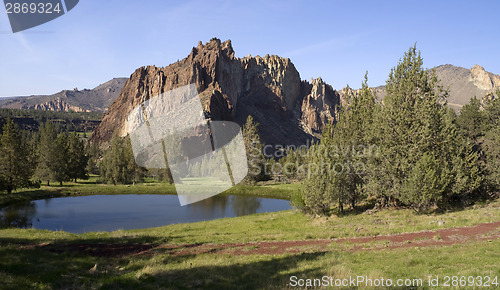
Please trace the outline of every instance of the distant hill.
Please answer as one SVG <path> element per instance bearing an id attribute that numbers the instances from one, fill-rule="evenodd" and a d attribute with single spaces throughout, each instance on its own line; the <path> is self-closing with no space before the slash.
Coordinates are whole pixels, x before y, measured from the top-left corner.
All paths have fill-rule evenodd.
<path id="1" fill-rule="evenodd" d="M 0 107 L 14 109 L 32 109 L 39 110 L 62 111 L 87 112 L 102 112 L 106 111 L 108 107 L 119 95 L 128 78 L 113 78 L 113 79 L 92 89 L 86 89 L 80 90 L 76 89 L 70 90 L 64 90 L 52 95 L 39 95 L 20 97 L 15 97 L 0 99 Z"/>
<path id="2" fill-rule="evenodd" d="M 448 105 L 458 111 L 475 96 L 479 99 L 481 99 L 489 94 L 495 94 L 497 90 L 500 90 L 500 76 L 489 72 L 485 71 L 483 67 L 476 65 L 470 69 L 456 66 L 450 64 L 446 64 L 434 68 L 437 76 L 440 80 L 444 88 L 449 90 Z M 373 89 L 377 95 L 378 99 L 382 99 L 385 95 L 385 86 L 380 86 Z"/>

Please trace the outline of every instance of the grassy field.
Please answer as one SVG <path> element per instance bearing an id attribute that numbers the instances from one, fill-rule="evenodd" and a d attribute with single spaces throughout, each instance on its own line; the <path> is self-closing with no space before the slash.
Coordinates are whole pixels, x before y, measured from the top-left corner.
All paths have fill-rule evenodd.
<path id="1" fill-rule="evenodd" d="M 300 278 L 320 278 L 325 275 L 340 279 L 358 276 L 365 276 L 372 279 L 422 279 L 424 290 L 429 275 L 439 275 L 442 284 L 445 275 L 500 277 L 500 239 L 477 241 L 443 247 L 430 247 L 351 252 L 335 244 L 316 250 L 274 255 L 237 255 L 214 253 L 195 253 L 179 256 L 165 249 L 171 246 L 191 244 L 202 245 L 267 241 L 308 240 L 380 235 L 476 225 L 480 223 L 500 221 L 500 200 L 487 204 L 479 204 L 463 210 L 437 214 L 417 215 L 412 210 L 384 210 L 375 212 L 353 213 L 338 217 L 311 217 L 294 210 L 215 220 L 200 223 L 180 224 L 148 229 L 78 234 L 30 229 L 0 229 L 0 288 L 69 289 L 101 288 L 106 289 L 127 288 L 131 289 L 226 288 L 287 288 L 293 286 L 289 276 Z M 87 184 L 70 184 L 64 187 L 44 188 L 21 193 L 27 198 L 41 198 L 45 194 L 69 194 L 168 193 L 173 189 L 170 185 L 151 183 L 133 186 L 105 186 L 92 184 L 90 180 Z M 299 189 L 298 185 L 262 185 L 258 186 L 239 186 L 232 189 L 234 194 L 241 194 L 287 198 L 295 191 Z M 117 254 L 113 251 L 117 249 L 151 247 L 155 245 L 154 251 L 141 254 L 125 253 Z M 0 204 L 8 202 L 12 197 L 0 196 Z M 96 255 L 94 250 L 104 247 L 108 251 Z"/>

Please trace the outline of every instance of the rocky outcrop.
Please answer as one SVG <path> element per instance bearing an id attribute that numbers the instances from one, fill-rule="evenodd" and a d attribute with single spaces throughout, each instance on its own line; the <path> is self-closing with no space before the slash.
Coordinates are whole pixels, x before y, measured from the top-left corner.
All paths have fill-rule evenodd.
<path id="1" fill-rule="evenodd" d="M 15 97 L 0 100 L 0 107 L 16 109 L 32 109 L 41 110 L 64 111 L 87 112 L 91 111 L 104 112 L 108 107 L 119 95 L 127 79 L 123 78 L 115 78 L 92 89 L 87 89 L 79 90 L 76 88 L 72 90 L 64 90 L 52 95 L 42 95 L 23 97 Z"/>
<path id="2" fill-rule="evenodd" d="M 71 105 L 66 102 L 67 101 L 60 99 L 62 98 L 57 98 L 57 99 L 43 103 L 39 104 L 31 105 L 25 105 L 21 108 L 24 109 L 46 110 L 55 111 L 61 111 L 86 112 L 90 112 L 90 110 L 86 110 L 80 107 Z"/>
<path id="3" fill-rule="evenodd" d="M 92 142 L 106 143 L 117 129 L 121 135 L 126 135 L 125 125 L 128 114 L 137 105 L 164 92 L 189 84 L 195 84 L 204 109 L 214 120 L 225 120 L 234 121 L 242 125 L 250 114 L 258 122 L 263 141 L 269 144 L 303 144 L 308 140 L 317 137 L 325 123 L 335 116 L 335 111 L 341 96 L 321 79 L 314 80 L 310 83 L 301 80 L 298 71 L 289 59 L 273 55 L 236 58 L 230 40 L 223 42 L 215 38 L 204 44 L 199 43 L 197 47 L 193 47 L 188 57 L 166 67 L 151 66 L 139 68 L 130 76 L 120 95 L 110 106 L 101 123 L 92 136 Z"/>
<path id="4" fill-rule="evenodd" d="M 495 88 L 500 88 L 500 77 L 497 75 L 492 74 L 485 71 L 484 68 L 476 64 L 473 68 L 470 69 L 470 79 L 476 87 L 480 89 L 481 90 L 490 91 L 494 89 Z"/>
<path id="5" fill-rule="evenodd" d="M 335 118 L 335 114 L 337 106 L 340 102 L 340 94 L 329 85 L 323 82 L 321 78 L 316 79 L 312 79 L 310 84 L 306 82 L 303 83 L 304 89 L 304 93 L 308 93 L 303 99 L 301 107 L 301 114 L 302 112 L 301 120 L 308 133 L 315 135 L 320 133 L 324 125 Z"/>

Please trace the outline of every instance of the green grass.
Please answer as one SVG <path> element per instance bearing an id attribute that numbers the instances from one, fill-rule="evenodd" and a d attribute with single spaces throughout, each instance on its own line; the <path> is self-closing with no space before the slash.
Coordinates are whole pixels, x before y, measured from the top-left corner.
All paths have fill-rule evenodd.
<path id="1" fill-rule="evenodd" d="M 101 288 L 107 289 L 126 288 L 158 289 L 163 288 L 286 288 L 292 274 L 300 278 L 320 278 L 325 275 L 337 278 L 347 278 L 360 275 L 372 278 L 410 279 L 418 278 L 427 283 L 428 275 L 491 276 L 500 276 L 500 240 L 490 240 L 443 247 L 413 248 L 372 251 L 349 252 L 339 245 L 333 244 L 322 249 L 299 254 L 265 255 L 191 254 L 184 256 L 175 256 L 164 250 L 156 249 L 152 255 L 129 255 L 121 257 L 98 257 L 72 250 L 71 246 L 97 243 L 120 247 L 132 244 L 146 245 L 205 244 L 215 244 L 260 241 L 277 241 L 353 237 L 402 233 L 472 225 L 500 220 L 500 200 L 487 204 L 479 204 L 460 211 L 451 211 L 439 214 L 416 215 L 412 210 L 383 210 L 373 213 L 353 213 L 342 216 L 322 217 L 310 217 L 296 210 L 259 214 L 187 224 L 179 224 L 147 229 L 79 234 L 30 229 L 0 229 L 0 288 L 32 288 L 36 289 Z M 69 184 L 62 187 L 51 187 L 0 196 L 0 204 L 10 203 L 15 200 L 43 198 L 43 194 L 65 195 L 92 194 L 155 193 L 167 194 L 173 190 L 173 186 L 150 181 L 134 186 L 97 185 L 94 179 L 85 183 Z M 293 192 L 299 190 L 299 184 L 286 185 L 236 186 L 224 194 L 238 194 L 284 198 L 289 198 Z M 249 245 L 247 250 L 253 250 L 256 246 Z"/>
<path id="2" fill-rule="evenodd" d="M 174 256 L 165 251 L 155 250 L 154 255 L 142 255 L 119 257 L 96 257 L 73 251 L 54 252 L 42 247 L 35 248 L 23 245 L 27 240 L 2 237 L 0 251 L 0 278 L 5 288 L 63 289 L 74 288 L 100 288 L 109 289 L 124 288 L 129 289 L 200 288 L 223 289 L 284 288 L 289 286 L 291 275 L 301 278 L 320 278 L 325 275 L 341 279 L 359 276 L 366 276 L 372 279 L 422 279 L 426 285 L 428 276 L 471 276 L 500 276 L 498 261 L 500 257 L 500 241 L 485 242 L 474 242 L 447 247 L 434 247 L 358 252 L 348 252 L 332 247 L 323 251 L 297 254 L 236 256 L 232 255 L 204 254 L 180 256 Z M 70 236 L 58 233 L 38 233 L 37 235 L 57 243 L 78 243 L 95 240 L 97 236 Z M 124 240 L 118 237 L 99 237 L 99 242 L 112 244 L 158 242 L 144 235 Z"/>

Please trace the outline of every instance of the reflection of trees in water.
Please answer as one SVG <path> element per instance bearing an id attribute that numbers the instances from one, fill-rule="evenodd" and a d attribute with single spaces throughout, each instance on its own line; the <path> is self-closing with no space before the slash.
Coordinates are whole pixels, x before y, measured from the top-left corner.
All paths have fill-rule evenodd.
<path id="1" fill-rule="evenodd" d="M 1 227 L 3 227 L 32 228 L 32 221 L 36 213 L 36 205 L 33 201 L 28 203 L 25 203 L 13 205 L 5 208 L 0 211 L 0 223 Z"/>
<path id="2" fill-rule="evenodd" d="M 189 206 L 192 210 L 200 213 L 206 217 L 214 217 L 218 213 L 224 213 L 225 210 L 228 204 L 228 196 L 223 196 L 217 195 L 210 198 L 206 199 L 190 204 Z"/>
<path id="3" fill-rule="evenodd" d="M 261 206 L 261 202 L 260 199 L 254 197 L 236 196 L 232 196 L 231 203 L 233 209 L 236 216 L 240 216 L 252 214 L 256 213 L 260 206 Z"/>
<path id="4" fill-rule="evenodd" d="M 235 216 L 240 216 L 252 214 L 256 213 L 261 206 L 261 202 L 259 198 L 242 196 L 225 196 L 217 195 L 210 198 L 202 200 L 198 202 L 188 205 L 194 211 L 201 214 L 206 217 L 214 217 L 219 216 L 220 213 L 224 213 L 230 204 Z"/>

